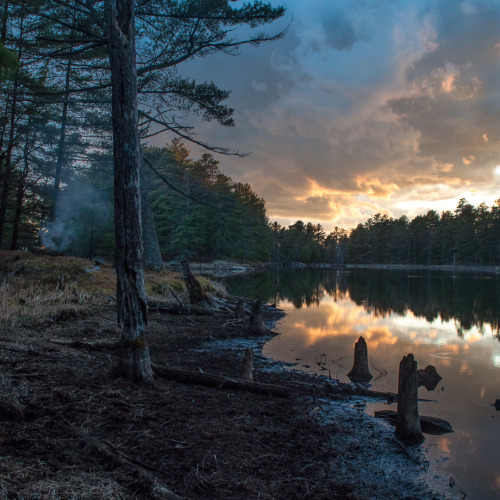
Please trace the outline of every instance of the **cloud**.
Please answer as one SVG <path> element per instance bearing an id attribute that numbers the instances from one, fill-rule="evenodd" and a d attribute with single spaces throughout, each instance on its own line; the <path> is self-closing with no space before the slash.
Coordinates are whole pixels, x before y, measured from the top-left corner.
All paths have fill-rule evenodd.
<path id="1" fill-rule="evenodd" d="M 291 0 L 286 2 L 287 16 L 280 26 L 284 26 L 294 17 L 289 32 L 282 40 L 254 48 L 247 46 L 237 58 L 214 57 L 189 63 L 188 72 L 199 80 L 206 79 L 233 90 L 229 103 L 235 110 L 236 128 L 223 129 L 212 124 L 199 123 L 199 136 L 206 141 L 252 153 L 248 159 L 220 158 L 222 170 L 237 180 L 248 182 L 265 199 L 270 217 L 319 221 L 326 227 L 362 222 L 377 212 L 398 216 L 421 208 L 453 206 L 463 194 L 491 203 L 500 187 L 494 168 L 500 164 L 500 89 L 497 84 L 500 79 L 500 3 L 483 0 L 454 1 L 400 0 L 385 2 L 370 0 L 307 1 Z"/>

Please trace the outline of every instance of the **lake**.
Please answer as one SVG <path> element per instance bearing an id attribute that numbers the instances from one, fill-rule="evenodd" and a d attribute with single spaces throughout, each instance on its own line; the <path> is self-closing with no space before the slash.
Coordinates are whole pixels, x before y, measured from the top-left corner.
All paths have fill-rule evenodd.
<path id="1" fill-rule="evenodd" d="M 362 335 L 367 342 L 370 367 L 374 379 L 369 383 L 373 390 L 397 392 L 399 363 L 404 355 L 413 353 L 420 369 L 433 364 L 442 378 L 435 390 L 429 393 L 423 386 L 419 390 L 419 398 L 433 401 L 419 403 L 419 414 L 443 418 L 451 423 L 455 432 L 438 436 L 425 435 L 426 439 L 422 446 L 430 463 L 428 480 L 431 485 L 446 492 L 447 498 L 463 498 L 460 490 L 468 494 L 467 499 L 500 499 L 500 413 L 492 405 L 500 396 L 500 277 L 495 275 L 430 271 L 344 270 L 304 269 L 300 270 L 277 270 L 256 274 L 235 276 L 224 280 L 229 293 L 273 302 L 288 314 L 273 328 L 280 334 L 265 344 L 263 354 L 271 358 L 289 363 L 296 369 L 349 382 L 347 374 L 352 367 L 355 341 Z M 367 413 L 389 408 L 385 403 L 370 403 L 366 405 Z M 450 489 L 447 483 L 452 473 L 457 485 Z"/>

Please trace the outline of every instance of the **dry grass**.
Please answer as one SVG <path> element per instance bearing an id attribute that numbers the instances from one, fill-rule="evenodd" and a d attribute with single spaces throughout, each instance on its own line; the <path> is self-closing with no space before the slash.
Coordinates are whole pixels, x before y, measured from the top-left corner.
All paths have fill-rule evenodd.
<path id="1" fill-rule="evenodd" d="M 11 327 L 22 326 L 30 326 L 71 319 L 85 318 L 104 303 L 114 300 L 116 277 L 112 265 L 103 265 L 97 266 L 91 261 L 74 257 L 39 255 L 20 251 L 14 252 L 0 251 L 0 323 Z M 171 271 L 166 270 L 159 272 L 146 272 L 146 290 L 148 297 L 156 301 L 188 303 L 188 297 L 182 277 Z M 226 293 L 222 285 L 203 277 L 198 277 L 203 290 L 214 296 L 225 296 Z"/>
<path id="2" fill-rule="evenodd" d="M 15 498 L 25 498 L 33 500 L 93 500 L 97 499 L 108 500 L 123 500 L 131 498 L 127 489 L 121 486 L 111 474 L 108 477 L 102 473 L 89 473 L 76 470 L 72 467 L 58 471 L 53 478 L 40 479 L 33 481 L 32 477 L 39 477 L 45 475 L 43 470 L 46 465 L 43 461 L 36 466 L 29 465 L 18 460 L 14 460 L 5 456 L 0 469 L 0 499 Z M 1 474 L 3 468 L 5 473 Z"/>

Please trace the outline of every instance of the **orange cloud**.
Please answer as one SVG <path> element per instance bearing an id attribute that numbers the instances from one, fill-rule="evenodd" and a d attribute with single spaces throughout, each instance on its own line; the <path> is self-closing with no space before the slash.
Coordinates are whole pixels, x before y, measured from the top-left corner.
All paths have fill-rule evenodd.
<path id="1" fill-rule="evenodd" d="M 382 183 L 378 177 L 372 177 L 370 178 L 361 176 L 357 176 L 355 180 L 358 187 L 366 194 L 373 197 L 378 198 L 387 198 L 395 192 L 399 191 L 400 187 L 396 183 L 392 182 L 386 184 Z"/>

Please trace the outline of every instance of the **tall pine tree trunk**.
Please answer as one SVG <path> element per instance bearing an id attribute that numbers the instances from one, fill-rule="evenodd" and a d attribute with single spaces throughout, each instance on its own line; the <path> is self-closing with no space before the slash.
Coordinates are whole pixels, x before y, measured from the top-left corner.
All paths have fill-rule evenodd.
<path id="1" fill-rule="evenodd" d="M 146 269 L 158 271 L 163 269 L 164 265 L 158 240 L 149 195 L 149 188 L 146 182 L 144 171 L 144 163 L 141 155 L 141 167 L 140 174 L 141 196 L 142 235 L 143 251 L 143 262 Z"/>
<path id="2" fill-rule="evenodd" d="M 106 14 L 108 42 L 108 50 L 112 79 L 112 110 L 113 132 L 115 227 L 115 263 L 117 275 L 117 298 L 118 318 L 122 325 L 122 351 L 117 367 L 117 374 L 133 380 L 151 382 L 153 377 L 148 347 L 144 337 L 147 320 L 147 307 L 142 258 L 141 222 L 140 161 L 140 146 L 137 119 L 137 85 L 135 39 L 135 2 L 131 0 L 106 0 Z"/>
<path id="3" fill-rule="evenodd" d="M 23 211 L 23 205 L 24 197 L 26 189 L 26 184 L 25 186 L 28 171 L 26 164 L 21 173 L 18 180 L 18 184 L 16 193 L 15 210 L 12 233 L 11 237 L 10 250 L 17 250 L 19 246 L 19 238 L 21 222 L 21 218 Z M 27 163 L 26 159 L 24 163 Z"/>
<path id="4" fill-rule="evenodd" d="M 62 113 L 60 134 L 57 155 L 56 169 L 54 178 L 53 197 L 50 215 L 50 220 L 55 221 L 57 217 L 57 210 L 62 170 L 64 160 L 66 136 L 66 132 L 68 117 L 68 105 L 71 69 L 72 61 L 69 57 L 67 64 L 65 86 L 65 94 Z"/>
<path id="5" fill-rule="evenodd" d="M 10 115 L 10 125 L 9 135 L 6 152 L 0 156 L 1 180 L 0 209 L 0 247 L 2 242 L 9 194 L 12 170 L 12 157 L 15 139 L 15 132 L 17 113 L 19 82 L 19 67 L 15 74 L 12 92 L 12 101 Z M 8 12 L 9 2 L 5 0 L 4 5 L 3 23 L 1 37 L 2 41 L 5 41 L 6 35 Z M 18 42 L 18 59 L 21 60 L 22 53 L 21 44 L 24 32 L 24 16 L 20 23 Z M 2 144 L 4 139 L 2 133 Z"/>
<path id="6" fill-rule="evenodd" d="M 15 209 L 12 233 L 10 247 L 11 250 L 18 250 L 18 243 L 21 221 L 21 217 L 23 210 L 23 203 L 26 190 L 26 181 L 29 171 L 29 152 L 30 144 L 29 137 L 31 130 L 31 114 L 28 119 L 25 137 L 25 144 L 23 154 L 23 159 L 24 165 L 22 169 L 19 173 L 19 176 L 16 194 Z"/>
<path id="7" fill-rule="evenodd" d="M 1 158 L 2 168 L 1 177 L 0 212 L 0 247 L 2 242 L 8 205 L 8 201 L 11 185 L 11 179 L 13 167 L 12 164 L 12 156 L 15 143 L 15 133 L 18 92 L 19 80 L 18 73 L 17 71 L 14 83 L 10 120 L 10 129 L 6 152 Z"/>

